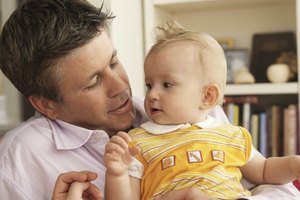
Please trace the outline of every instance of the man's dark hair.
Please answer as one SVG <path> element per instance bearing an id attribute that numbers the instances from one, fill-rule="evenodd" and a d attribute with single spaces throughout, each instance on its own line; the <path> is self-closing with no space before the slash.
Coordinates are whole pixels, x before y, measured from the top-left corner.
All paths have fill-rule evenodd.
<path id="1" fill-rule="evenodd" d="M 66 56 L 73 50 L 86 44 L 97 35 L 102 33 L 99 31 L 108 29 L 108 21 L 114 17 L 110 12 L 103 12 L 103 3 L 100 9 L 95 7 L 85 0 L 29 0 L 22 3 L 12 14 L 5 24 L 0 37 L 0 66 L 2 71 L 10 80 L 19 91 L 26 97 L 33 95 L 44 97 L 58 102 L 62 100 L 57 88 L 58 80 L 54 70 L 58 59 Z"/>

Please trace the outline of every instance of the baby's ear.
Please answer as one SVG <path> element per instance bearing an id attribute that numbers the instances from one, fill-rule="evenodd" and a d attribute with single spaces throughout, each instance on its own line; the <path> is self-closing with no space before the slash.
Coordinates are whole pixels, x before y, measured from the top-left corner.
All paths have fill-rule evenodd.
<path id="1" fill-rule="evenodd" d="M 203 92 L 202 102 L 200 106 L 200 108 L 205 109 L 209 109 L 213 107 L 218 104 L 220 93 L 220 89 L 218 85 L 216 84 L 210 84 L 212 85 L 205 86 Z"/>

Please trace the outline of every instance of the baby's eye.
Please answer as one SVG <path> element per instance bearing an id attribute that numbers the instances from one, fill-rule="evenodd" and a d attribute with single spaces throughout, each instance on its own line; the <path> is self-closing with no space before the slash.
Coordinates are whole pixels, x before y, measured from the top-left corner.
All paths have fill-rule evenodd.
<path id="1" fill-rule="evenodd" d="M 149 83 L 146 83 L 146 87 L 149 91 L 152 87 L 153 86 Z"/>
<path id="2" fill-rule="evenodd" d="M 164 82 L 163 85 L 164 88 L 169 88 L 173 86 L 172 84 L 168 82 Z"/>

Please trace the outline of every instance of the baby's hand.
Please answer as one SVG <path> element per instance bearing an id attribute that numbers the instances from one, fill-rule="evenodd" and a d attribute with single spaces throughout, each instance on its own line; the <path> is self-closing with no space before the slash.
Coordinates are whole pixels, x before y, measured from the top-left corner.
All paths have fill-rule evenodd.
<path id="1" fill-rule="evenodd" d="M 139 148 L 130 144 L 130 148 L 129 145 L 131 139 L 126 132 L 119 132 L 115 135 L 111 138 L 110 142 L 106 145 L 104 157 L 104 161 L 107 168 L 107 173 L 110 173 L 117 176 L 120 175 L 127 173 L 129 164 L 133 161 L 133 156 L 137 154 L 139 152 Z"/>

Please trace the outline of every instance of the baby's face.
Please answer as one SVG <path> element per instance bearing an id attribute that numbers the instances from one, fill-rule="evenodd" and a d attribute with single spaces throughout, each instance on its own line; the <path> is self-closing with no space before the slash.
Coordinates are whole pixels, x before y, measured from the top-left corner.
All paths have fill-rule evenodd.
<path id="1" fill-rule="evenodd" d="M 200 121 L 201 116 L 199 106 L 202 100 L 203 87 L 202 80 L 203 75 L 201 71 L 201 67 L 198 52 L 198 48 L 196 45 L 184 43 L 176 43 L 156 50 L 146 57 L 144 68 L 145 74 L 145 81 L 147 88 L 145 103 L 146 114 L 155 122 L 161 124 L 194 123 Z"/>

